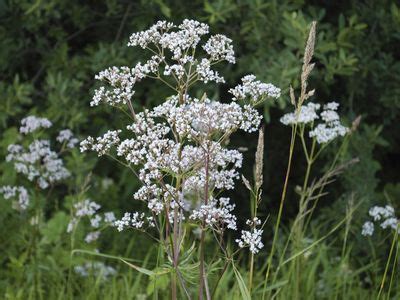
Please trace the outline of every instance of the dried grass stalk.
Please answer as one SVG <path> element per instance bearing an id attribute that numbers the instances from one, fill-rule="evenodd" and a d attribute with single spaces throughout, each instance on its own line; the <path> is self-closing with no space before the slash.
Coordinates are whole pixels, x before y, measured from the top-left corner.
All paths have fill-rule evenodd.
<path id="1" fill-rule="evenodd" d="M 256 154 L 255 155 L 255 161 L 256 159 L 255 166 L 255 184 L 256 190 L 260 189 L 263 183 L 263 166 L 264 146 L 264 128 L 262 127 L 259 131 L 259 135 Z"/>

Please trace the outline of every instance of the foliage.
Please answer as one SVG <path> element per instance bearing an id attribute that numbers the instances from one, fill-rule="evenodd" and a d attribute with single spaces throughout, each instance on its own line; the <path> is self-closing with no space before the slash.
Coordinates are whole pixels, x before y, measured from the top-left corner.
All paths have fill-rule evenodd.
<path id="1" fill-rule="evenodd" d="M 299 76 L 305 41 L 312 19 L 318 22 L 314 61 L 316 65 L 308 84 L 316 90 L 315 98 L 322 104 L 338 99 L 348 127 L 358 115 L 363 116 L 358 129 L 343 145 L 338 160 L 342 163 L 358 157 L 359 162 L 346 170 L 319 201 L 305 238 L 305 244 L 325 238 L 307 253 L 299 281 L 304 287 L 303 299 L 326 298 L 356 299 L 377 296 L 393 237 L 382 232 L 367 241 L 360 234 L 362 225 L 368 218 L 368 209 L 373 205 L 390 203 L 399 211 L 399 145 L 398 122 L 400 111 L 400 5 L 395 1 L 347 1 L 342 3 L 321 1 L 199 0 L 190 1 L 174 0 L 126 1 L 0 0 L 0 185 L 13 184 L 18 180 L 12 166 L 4 161 L 9 144 L 19 142 L 18 129 L 20 119 L 32 114 L 48 118 L 55 124 L 47 133 L 54 138 L 60 128 L 70 128 L 79 138 L 120 127 L 124 122 L 106 106 L 90 111 L 89 103 L 96 85 L 92 75 L 111 65 L 131 65 L 144 58 L 139 51 L 130 51 L 125 47 L 130 33 L 145 29 L 159 19 L 171 20 L 178 23 L 187 17 L 210 23 L 212 33 L 222 32 L 232 39 L 238 60 L 235 65 L 221 67 L 220 72 L 226 74 L 227 85 L 205 91 L 210 99 L 227 99 L 228 86 L 234 86 L 250 70 L 262 80 L 282 88 L 282 97 L 276 102 L 266 102 L 261 111 L 266 119 L 263 197 L 258 213 L 269 220 L 263 239 L 268 250 L 271 246 L 285 171 L 282 167 L 287 159 L 290 129 L 281 127 L 279 119 L 289 104 L 289 85 L 298 90 L 301 84 Z M 12 210 L 8 202 L 0 198 L 0 250 L 1 256 L 0 295 L 10 299 L 34 298 L 39 284 L 39 298 L 56 299 L 68 294 L 84 299 L 112 298 L 135 299 L 133 295 L 159 296 L 168 291 L 168 277 L 158 273 L 151 278 L 109 258 L 71 252 L 70 236 L 66 232 L 72 206 L 79 197 L 92 199 L 101 204 L 104 211 L 128 211 L 138 209 L 138 204 L 131 200 L 140 183 L 131 180 L 129 172 L 102 158 L 81 155 L 77 150 L 65 158 L 65 165 L 74 175 L 61 184 L 44 207 L 43 222 L 40 227 L 36 260 L 31 262 L 25 250 L 32 228 L 27 221 Z M 159 252 L 145 237 L 123 233 L 117 236 L 111 228 L 105 228 L 95 245 L 88 245 L 83 241 L 89 225 L 83 222 L 77 230 L 74 248 L 139 259 L 128 262 L 153 271 L 157 263 L 149 258 Z M 286 238 L 298 212 L 298 206 L 294 204 L 307 167 L 300 147 L 295 147 L 293 169 L 289 182 L 279 235 Z M 214 296 L 238 298 L 247 293 L 238 277 L 246 281 L 248 258 L 244 255 L 234 268 L 229 268 L 221 279 L 221 287 Z M 113 266 L 120 275 L 105 282 L 101 276 L 67 276 L 73 266 L 81 265 L 88 261 L 100 261 Z M 153 107 L 161 103 L 169 93 L 166 88 L 146 82 L 137 90 L 134 108 Z M 286 263 L 266 291 L 279 294 L 282 299 L 293 298 L 295 287 L 287 288 L 293 265 Z M 244 157 L 244 173 L 246 178 L 252 178 L 252 157 L 257 145 L 257 138 L 239 134 L 231 139 L 232 146 L 249 148 Z M 339 151 L 340 144 L 334 144 L 325 151 L 311 174 L 311 180 L 317 179 L 330 169 L 328 164 Z M 240 215 L 249 216 L 248 192 L 244 186 L 233 193 Z M 255 262 L 254 282 L 263 281 L 268 257 L 261 255 Z M 330 234 L 330 230 L 340 223 L 351 205 L 356 205 L 349 224 Z M 276 242 L 278 254 L 285 246 L 283 237 Z M 392 297 L 396 298 L 396 287 L 392 287 Z M 389 269 L 389 280 L 395 270 Z M 218 271 L 225 266 L 216 264 Z M 40 278 L 34 277 L 38 268 Z"/>

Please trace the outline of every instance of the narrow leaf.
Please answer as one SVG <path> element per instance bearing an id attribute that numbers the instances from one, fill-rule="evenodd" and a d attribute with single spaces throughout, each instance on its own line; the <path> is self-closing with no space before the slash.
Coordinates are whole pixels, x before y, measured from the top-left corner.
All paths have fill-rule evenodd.
<path id="1" fill-rule="evenodd" d="M 135 265 L 128 262 L 123 259 L 119 259 L 123 262 L 132 268 L 138 271 L 139 272 L 149 276 L 153 276 L 157 274 L 156 273 L 152 271 Z"/>
<path id="2" fill-rule="evenodd" d="M 239 271 L 238 271 L 232 261 L 232 266 L 234 271 L 236 280 L 238 284 L 242 297 L 242 299 L 247 300 L 251 300 L 250 292 L 249 292 L 243 279 Z"/>

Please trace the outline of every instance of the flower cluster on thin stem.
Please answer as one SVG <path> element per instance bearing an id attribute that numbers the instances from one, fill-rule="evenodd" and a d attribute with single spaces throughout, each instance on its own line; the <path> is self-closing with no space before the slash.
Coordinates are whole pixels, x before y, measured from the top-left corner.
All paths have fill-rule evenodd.
<path id="1" fill-rule="evenodd" d="M 113 212 L 100 213 L 101 205 L 89 199 L 86 199 L 81 201 L 74 203 L 72 207 L 72 215 L 67 228 L 67 233 L 73 233 L 77 227 L 79 223 L 83 221 L 89 224 L 93 231 L 87 233 L 84 239 L 86 243 L 92 243 L 96 241 L 100 237 L 101 231 L 105 228 L 109 226 L 115 226 L 116 218 Z"/>
<path id="2" fill-rule="evenodd" d="M 19 144 L 10 144 L 7 149 L 8 153 L 6 157 L 6 161 L 12 163 L 16 172 L 22 175 L 40 189 L 45 190 L 70 177 L 70 172 L 67 170 L 61 157 L 61 153 L 66 149 L 73 149 L 78 142 L 71 130 L 67 129 L 61 131 L 55 140 L 61 144 L 61 150 L 57 152 L 51 148 L 51 141 L 48 139 L 41 139 L 42 129 L 50 128 L 53 124 L 47 119 L 34 116 L 29 116 L 21 120 L 20 133 L 23 134 L 23 143 Z M 29 188 L 22 186 L 2 186 L 0 190 L 5 199 L 13 198 L 18 199 L 13 202 L 13 207 L 18 210 L 26 210 L 29 205 Z M 24 146 L 27 144 L 25 140 L 29 142 L 28 146 Z"/>
<path id="3" fill-rule="evenodd" d="M 183 222 L 188 222 L 201 228 L 200 248 L 204 249 L 204 232 L 211 230 L 219 243 L 226 229 L 237 230 L 234 205 L 229 198 L 219 196 L 226 190 L 234 190 L 235 182 L 239 177 L 243 158 L 240 150 L 227 148 L 229 137 L 238 130 L 251 133 L 258 130 L 262 117 L 255 107 L 267 99 L 280 98 L 280 89 L 269 83 L 260 82 L 253 74 L 243 77 L 241 83 L 229 91 L 233 96 L 230 102 L 207 98 L 205 94 L 200 98 L 190 97 L 191 91 L 196 83 L 223 83 L 226 79 L 213 67 L 224 61 L 232 64 L 236 62 L 231 38 L 220 34 L 212 35 L 203 43 L 209 32 L 209 25 L 193 20 L 185 20 L 179 25 L 164 21 L 158 22 L 146 30 L 131 35 L 128 46 L 138 46 L 151 53 L 151 58 L 144 62 L 139 62 L 133 67 L 112 67 L 100 72 L 95 78 L 107 83 L 96 90 L 90 105 L 95 106 L 103 103 L 117 107 L 130 115 L 131 123 L 123 129 L 111 130 L 98 137 L 88 137 L 80 143 L 81 152 L 94 151 L 100 156 L 106 155 L 130 169 L 143 185 L 133 195 L 135 200 L 143 202 L 149 212 L 126 212 L 121 219 L 114 222 L 118 230 L 153 228 L 157 231 L 161 242 L 165 241 L 167 253 L 175 269 L 178 264 Z M 153 79 L 171 88 L 173 94 L 156 107 L 135 111 L 133 104 L 136 84 L 145 79 Z M 249 233 L 243 231 L 239 247 L 249 246 L 253 254 L 262 248 L 261 230 L 254 227 Z M 204 255 L 201 255 L 200 280 L 199 294 L 207 289 L 204 268 Z M 172 296 L 176 295 L 176 287 L 172 283 Z"/>
<path id="4" fill-rule="evenodd" d="M 390 204 L 383 207 L 379 206 L 374 206 L 370 208 L 369 213 L 370 217 L 372 218 L 371 221 L 367 221 L 363 224 L 361 234 L 364 236 L 372 236 L 375 230 L 375 224 L 379 224 L 382 230 L 383 229 L 399 230 L 400 233 L 399 224 L 400 220 L 396 217 L 394 208 Z"/>

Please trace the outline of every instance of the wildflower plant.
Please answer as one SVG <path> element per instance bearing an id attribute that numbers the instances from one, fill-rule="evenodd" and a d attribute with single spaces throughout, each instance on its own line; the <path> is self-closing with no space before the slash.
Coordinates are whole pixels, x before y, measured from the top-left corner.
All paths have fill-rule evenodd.
<path id="1" fill-rule="evenodd" d="M 85 222 L 93 231 L 88 232 L 84 238 L 84 241 L 89 244 L 95 242 L 100 236 L 101 231 L 110 226 L 113 225 L 116 219 L 114 213 L 110 211 L 110 212 L 101 213 L 99 212 L 101 205 L 89 199 L 86 199 L 75 202 L 72 206 L 71 212 L 72 214 L 72 218 L 68 224 L 67 231 L 69 233 L 73 233 L 78 225 L 81 221 Z"/>
<path id="2" fill-rule="evenodd" d="M 60 240 L 59 229 L 63 231 L 64 225 L 67 221 L 67 215 L 59 210 L 63 199 L 59 194 L 64 194 L 72 175 L 65 162 L 65 158 L 71 157 L 71 153 L 76 147 L 78 140 L 69 129 L 61 130 L 54 139 L 51 138 L 50 129 L 54 125 L 48 119 L 35 116 L 29 116 L 22 119 L 19 129 L 19 133 L 14 136 L 15 142 L 8 145 L 5 159 L 10 171 L 2 179 L 2 185 L 0 185 L 0 199 L 9 202 L 11 207 L 18 212 L 17 217 L 15 212 L 9 214 L 10 218 L 18 220 L 18 233 L 21 241 L 17 245 L 18 252 L 15 257 L 23 267 L 19 272 L 33 282 L 34 287 L 31 292 L 32 297 L 39 298 L 42 292 L 41 276 L 44 272 L 47 256 L 50 252 L 49 248 L 57 248 L 61 243 L 55 242 Z M 55 214 L 49 214 L 50 210 L 55 210 Z M 50 243 L 52 247 L 45 248 Z M 21 277 L 16 277 L 17 282 Z"/>
<path id="3" fill-rule="evenodd" d="M 283 125 L 291 127 L 291 135 L 287 168 L 272 244 L 267 264 L 262 295 L 263 299 L 273 297 L 271 293 L 266 291 L 272 271 L 273 259 L 276 255 L 279 263 L 272 280 L 276 280 L 282 265 L 290 262 L 290 268 L 287 279 L 296 283 L 292 288 L 294 298 L 299 298 L 302 282 L 306 280 L 302 276 L 301 271 L 304 266 L 304 261 L 310 253 L 310 249 L 319 242 L 314 242 L 310 245 L 306 236 L 307 229 L 318 202 L 326 193 L 325 188 L 330 183 L 345 169 L 359 160 L 355 159 L 340 164 L 339 159 L 347 143 L 347 139 L 353 131 L 355 131 L 360 121 L 360 117 L 355 120 L 351 129 L 344 125 L 338 113 L 339 103 L 335 102 L 329 102 L 323 105 L 308 100 L 315 95 L 315 90 L 308 90 L 308 80 L 315 65 L 312 61 L 316 37 L 316 22 L 312 22 L 305 48 L 300 78 L 300 90 L 297 96 L 291 85 L 289 91 L 291 103 L 294 107 L 293 111 L 282 116 L 280 121 Z M 279 253 L 275 253 L 276 244 L 287 191 L 289 178 L 291 173 L 295 146 L 299 138 L 306 162 L 306 171 L 302 185 L 296 187 L 295 191 L 299 194 L 299 201 L 295 203 L 298 211 L 291 227 L 283 249 Z M 316 160 L 320 158 L 327 146 L 340 138 L 344 138 L 339 143 L 339 148 L 332 162 L 327 165 L 328 169 L 321 177 L 312 179 L 312 170 Z M 340 224 L 348 220 L 354 211 L 353 208 Z"/>
<path id="4" fill-rule="evenodd" d="M 210 297 L 210 287 L 205 274 L 209 272 L 205 257 L 206 234 L 214 238 L 225 258 L 230 260 L 232 254 L 222 241 L 228 230 L 238 230 L 234 201 L 223 195 L 224 191 L 234 189 L 235 183 L 240 177 L 240 168 L 243 160 L 242 153 L 236 149 L 229 148 L 229 137 L 238 130 L 250 133 L 258 130 L 262 118 L 255 107 L 268 99 L 277 99 L 280 95 L 280 89 L 271 84 L 256 80 L 254 75 L 244 76 L 240 84 L 229 90 L 233 98 L 227 103 L 208 98 L 205 93 L 200 99 L 191 96 L 193 90 L 198 90 L 198 83 L 224 83 L 224 77 L 213 67 L 220 62 L 235 63 L 232 41 L 224 35 L 212 35 L 202 44 L 209 32 L 208 25 L 192 20 L 184 20 L 179 26 L 161 20 L 147 30 L 133 34 L 127 46 L 139 46 L 152 54 L 151 58 L 143 63 L 139 62 L 133 67 L 112 67 L 99 73 L 95 78 L 107 83 L 95 91 L 91 107 L 103 103 L 116 107 L 129 116 L 131 122 L 123 129 L 110 130 L 101 136 L 87 138 L 79 144 L 81 151 L 94 151 L 100 156 L 106 155 L 126 166 L 141 181 L 141 186 L 132 197 L 144 203 L 148 210 L 137 212 L 126 212 L 122 218 L 114 223 L 119 231 L 133 229 L 152 232 L 160 244 L 171 264 L 171 279 L 172 297 L 177 298 L 177 280 L 186 294 L 191 293 L 179 268 L 182 248 L 191 238 L 196 244 L 196 235 L 190 236 L 188 228 L 198 227 L 199 236 L 199 295 Z M 145 79 L 152 79 L 168 86 L 172 93 L 163 103 L 153 108 L 144 108 L 135 112 L 133 104 L 136 84 Z M 257 253 L 262 247 L 260 222 L 255 215 L 249 223 L 251 231 L 242 231 L 238 243 L 239 248 L 248 247 L 252 253 Z"/>
<path id="5" fill-rule="evenodd" d="M 47 119 L 34 116 L 29 116 L 21 120 L 21 125 L 19 129 L 23 143 L 19 144 L 10 144 L 8 147 L 8 153 L 5 160 L 13 165 L 15 172 L 22 175 L 20 181 L 25 183 L 20 186 L 13 186 L 7 185 L 0 187 L 0 191 L 5 199 L 14 199 L 13 206 L 16 209 L 21 211 L 31 208 L 29 194 L 40 193 L 40 191 L 50 190 L 58 183 L 64 181 L 70 177 L 71 173 L 65 166 L 61 156 L 77 145 L 78 139 L 73 136 L 72 132 L 68 129 L 62 130 L 56 138 L 56 142 L 59 146 L 59 151 L 56 151 L 51 148 L 51 141 L 44 138 L 44 130 L 51 127 L 52 123 Z M 33 207 L 37 207 L 38 204 L 34 202 Z"/>
<path id="6" fill-rule="evenodd" d="M 385 207 L 378 206 L 374 206 L 370 208 L 369 212 L 369 216 L 372 218 L 371 221 L 367 221 L 363 224 L 361 234 L 365 236 L 372 236 L 375 230 L 375 223 L 378 223 L 380 228 L 384 230 L 389 229 L 393 230 L 397 230 L 400 232 L 399 224 L 400 222 L 396 216 L 394 208 L 390 205 L 386 205 Z"/>

